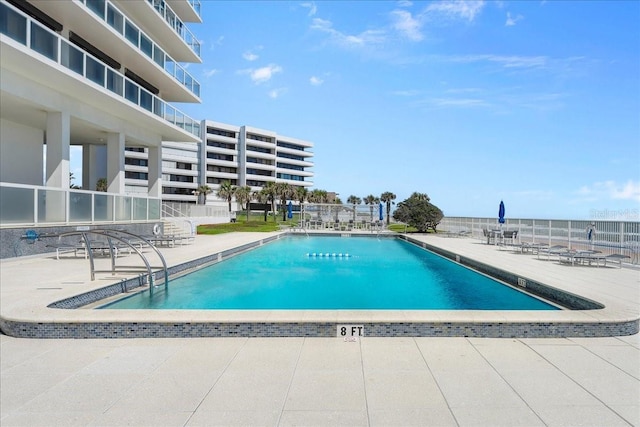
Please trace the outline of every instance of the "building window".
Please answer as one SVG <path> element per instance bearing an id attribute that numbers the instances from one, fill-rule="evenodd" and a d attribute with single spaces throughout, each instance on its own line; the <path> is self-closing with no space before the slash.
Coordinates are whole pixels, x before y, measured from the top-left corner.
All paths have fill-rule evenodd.
<path id="1" fill-rule="evenodd" d="M 207 180 L 207 184 L 221 184 L 228 181 L 229 182 L 233 185 L 237 185 L 237 180 L 235 179 L 228 179 L 212 177 L 208 177 Z"/>
<path id="2" fill-rule="evenodd" d="M 304 151 L 304 147 L 297 145 L 296 145 L 289 143 L 278 141 L 277 144 L 278 147 L 280 147 L 292 149 L 302 151 Z"/>
<path id="3" fill-rule="evenodd" d="M 268 154 L 272 154 L 272 150 L 266 148 L 247 145 L 247 151 L 252 151 L 264 153 Z"/>
<path id="4" fill-rule="evenodd" d="M 222 148 L 226 149 L 235 150 L 235 144 L 219 142 L 217 141 L 212 141 L 208 140 L 207 142 L 207 146 Z"/>
<path id="5" fill-rule="evenodd" d="M 304 161 L 304 157 L 300 156 L 292 155 L 293 154 L 283 153 L 280 152 L 276 155 L 279 157 L 284 158 L 301 161 Z"/>
<path id="6" fill-rule="evenodd" d="M 268 165 L 273 165 L 273 161 L 271 160 L 263 159 L 252 157 L 247 157 L 246 159 L 247 163 L 252 163 Z"/>
<path id="7" fill-rule="evenodd" d="M 144 172 L 125 171 L 125 178 L 131 179 L 146 180 L 148 179 L 148 173 Z"/>
<path id="8" fill-rule="evenodd" d="M 187 170 L 192 170 L 192 164 L 190 163 L 180 162 L 176 162 L 176 169 Z"/>
<path id="9" fill-rule="evenodd" d="M 236 139 L 236 133 L 231 131 L 228 131 L 210 127 L 207 127 L 207 133 L 209 134 L 223 136 Z"/>
<path id="10" fill-rule="evenodd" d="M 254 175 L 268 176 L 272 176 L 272 172 L 270 171 L 266 171 L 258 169 L 249 168 L 248 167 L 246 171 L 248 175 L 249 174 Z"/>
<path id="11" fill-rule="evenodd" d="M 247 133 L 246 135 L 247 139 L 251 139 L 253 140 L 265 142 L 269 143 L 273 143 L 273 139 L 271 137 L 267 137 L 251 133 Z"/>
<path id="12" fill-rule="evenodd" d="M 276 178 L 283 179 L 297 181 L 304 181 L 304 178 L 300 176 L 287 174 L 278 173 Z"/>
<path id="13" fill-rule="evenodd" d="M 216 153 L 207 153 L 207 158 L 212 159 L 222 160 L 229 161 L 233 161 L 233 157 L 232 155 L 228 155 Z"/>
<path id="14" fill-rule="evenodd" d="M 127 165 L 138 166 L 147 167 L 148 165 L 148 160 L 146 159 L 140 159 L 125 157 L 125 164 Z"/>
<path id="15" fill-rule="evenodd" d="M 288 164 L 279 162 L 277 162 L 277 166 L 278 168 L 294 170 L 303 171 L 306 169 L 303 166 L 293 165 Z"/>

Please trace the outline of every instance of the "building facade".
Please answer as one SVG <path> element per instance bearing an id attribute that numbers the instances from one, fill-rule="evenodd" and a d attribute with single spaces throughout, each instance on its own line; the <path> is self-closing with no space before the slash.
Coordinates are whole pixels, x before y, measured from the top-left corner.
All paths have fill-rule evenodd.
<path id="1" fill-rule="evenodd" d="M 197 192 L 198 186 L 207 185 L 214 191 L 206 197 L 209 204 L 222 203 L 215 195 L 223 182 L 228 181 L 235 186 L 250 186 L 253 192 L 263 188 L 267 182 L 284 182 L 299 187 L 309 187 L 313 185 L 312 142 L 283 136 L 275 132 L 247 126 L 238 126 L 206 120 L 201 122 L 202 143 L 162 142 L 162 201 L 197 203 L 199 199 Z M 125 152 L 126 190 L 133 195 L 144 190 L 147 184 L 146 167 L 147 163 L 146 150 L 128 146 Z"/>
<path id="2" fill-rule="evenodd" d="M 196 144 L 200 141 L 200 124 L 171 105 L 175 102 L 200 103 L 200 85 L 182 64 L 201 62 L 199 43 L 187 27 L 186 22 L 201 23 L 199 0 L 28 0 L 0 0 L 0 45 L 2 54 L 0 78 L 0 182 L 68 190 L 70 185 L 70 146 L 83 146 L 82 182 L 84 190 L 95 190 L 99 181 L 106 181 L 107 191 L 113 194 L 127 194 L 128 180 L 144 178 L 145 185 L 140 194 L 157 199 L 162 196 L 162 145 L 165 140 Z M 143 151 L 145 157 L 135 155 Z"/>

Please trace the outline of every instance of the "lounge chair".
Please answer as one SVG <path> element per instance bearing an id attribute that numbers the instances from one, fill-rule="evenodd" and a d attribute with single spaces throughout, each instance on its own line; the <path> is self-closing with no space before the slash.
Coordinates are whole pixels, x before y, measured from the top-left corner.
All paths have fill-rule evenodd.
<path id="1" fill-rule="evenodd" d="M 578 264 L 591 266 L 595 262 L 596 267 L 600 267 L 600 262 L 603 262 L 602 266 L 606 266 L 608 261 L 617 263 L 621 269 L 623 259 L 631 258 L 629 256 L 620 254 L 613 254 L 605 255 L 597 252 L 587 251 L 581 251 L 572 256 L 572 265 Z"/>
<path id="2" fill-rule="evenodd" d="M 548 244 L 542 243 L 536 243 L 524 242 L 519 244 L 514 244 L 511 246 L 515 252 L 525 253 L 530 252 L 533 254 L 538 254 L 539 251 L 549 249 Z"/>
<path id="3" fill-rule="evenodd" d="M 538 251 L 537 255 L 539 260 L 541 255 L 547 255 L 547 259 L 550 260 L 552 255 L 560 257 L 558 256 L 560 255 L 569 252 L 569 250 L 566 246 L 562 245 L 555 245 L 549 247 L 538 250 Z"/>
<path id="4" fill-rule="evenodd" d="M 558 254 L 558 263 L 567 263 L 573 265 L 577 263 L 582 264 L 587 262 L 587 259 L 591 259 L 588 262 L 590 266 L 591 260 L 596 259 L 591 257 L 599 254 L 599 251 L 583 250 L 567 250 Z"/>

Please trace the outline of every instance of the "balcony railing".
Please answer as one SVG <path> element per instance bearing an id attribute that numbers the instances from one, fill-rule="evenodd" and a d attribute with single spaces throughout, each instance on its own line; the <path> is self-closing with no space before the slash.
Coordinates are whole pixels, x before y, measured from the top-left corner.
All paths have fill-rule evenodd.
<path id="1" fill-rule="evenodd" d="M 163 0 L 147 0 L 169 25 L 200 58 L 201 51 L 201 45 L 200 43 L 189 29 L 179 18 L 166 2 Z"/>
<path id="2" fill-rule="evenodd" d="M 103 63 L 90 54 L 78 48 L 44 26 L 3 2 L 0 6 L 0 32 L 23 45 L 117 95 L 196 136 L 200 137 L 200 123 L 191 118 L 126 77 Z"/>
<path id="3" fill-rule="evenodd" d="M 184 86 L 197 96 L 200 97 L 200 85 L 180 64 L 175 61 L 156 44 L 141 30 L 132 22 L 114 5 L 108 1 L 104 0 L 81 0 L 86 6 L 90 10 L 123 37 L 139 49 L 144 54 L 151 59 Z"/>
<path id="4" fill-rule="evenodd" d="M 10 183 L 0 183 L 0 227 L 65 225 L 76 224 L 105 224 L 156 221 L 160 219 L 161 213 L 161 199 L 108 193 L 25 185 Z"/>

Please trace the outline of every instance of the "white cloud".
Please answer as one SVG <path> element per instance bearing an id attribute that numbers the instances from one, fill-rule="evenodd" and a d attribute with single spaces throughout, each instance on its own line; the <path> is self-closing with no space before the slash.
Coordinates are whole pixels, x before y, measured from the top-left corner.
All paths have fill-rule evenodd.
<path id="1" fill-rule="evenodd" d="M 475 0 L 445 0 L 443 1 L 438 1 L 431 3 L 425 11 L 433 13 L 440 13 L 450 17 L 466 19 L 472 22 L 485 6 L 484 0 L 479 1 Z"/>
<path id="2" fill-rule="evenodd" d="M 287 92 L 287 88 L 277 88 L 279 89 L 274 89 L 268 92 L 268 96 L 273 99 L 277 99 L 278 98 L 282 95 Z"/>
<path id="3" fill-rule="evenodd" d="M 402 0 L 398 1 L 398 6 L 401 7 L 410 7 L 414 4 L 411 1 L 407 0 Z"/>
<path id="4" fill-rule="evenodd" d="M 300 4 L 302 7 L 307 8 L 309 9 L 308 16 L 314 16 L 317 12 L 317 8 L 314 2 L 306 2 Z"/>
<path id="5" fill-rule="evenodd" d="M 391 92 L 391 94 L 397 96 L 410 97 L 418 95 L 420 92 L 416 90 L 399 90 Z"/>
<path id="6" fill-rule="evenodd" d="M 248 61 L 254 61 L 258 59 L 259 57 L 258 55 L 251 52 L 252 51 L 248 51 L 242 54 L 243 58 Z"/>
<path id="7" fill-rule="evenodd" d="M 256 84 L 260 84 L 269 81 L 273 76 L 273 75 L 281 72 L 284 70 L 278 65 L 274 64 L 270 64 L 266 66 L 256 69 L 247 69 L 238 71 L 239 74 L 248 74 L 253 82 Z"/>
<path id="8" fill-rule="evenodd" d="M 413 17 L 410 12 L 402 10 L 395 10 L 391 12 L 391 17 L 393 22 L 392 27 L 405 37 L 413 41 L 421 41 L 424 37 L 421 31 L 422 23 Z"/>
<path id="9" fill-rule="evenodd" d="M 549 58 L 544 56 L 511 56 L 489 55 L 484 54 L 482 55 L 474 55 L 452 56 L 443 58 L 444 61 L 469 63 L 476 62 L 492 62 L 497 63 L 507 68 L 541 68 L 546 66 L 549 62 Z"/>
<path id="10" fill-rule="evenodd" d="M 323 84 L 324 80 L 320 79 L 319 77 L 313 76 L 309 79 L 310 84 L 314 86 L 318 86 Z"/>
<path id="11" fill-rule="evenodd" d="M 216 69 L 212 69 L 210 70 L 205 70 L 203 74 L 205 78 L 209 78 L 218 73 L 220 71 Z"/>
<path id="12" fill-rule="evenodd" d="M 319 18 L 314 18 L 311 25 L 311 29 L 323 32 L 329 34 L 334 43 L 344 47 L 364 47 L 368 45 L 383 43 L 386 39 L 386 33 L 381 30 L 367 30 L 356 35 L 345 34 L 333 28 L 333 22 Z"/>
<path id="13" fill-rule="evenodd" d="M 592 201 L 603 199 L 628 200 L 640 202 L 640 181 L 629 180 L 625 183 L 618 183 L 612 180 L 607 180 L 609 181 L 598 182 L 580 187 L 576 192 L 583 200 Z"/>
<path id="14" fill-rule="evenodd" d="M 505 23 L 505 26 L 515 26 L 517 22 L 523 19 L 523 17 L 522 15 L 518 15 L 514 17 L 512 17 L 510 12 L 507 12 L 507 19 Z"/>

